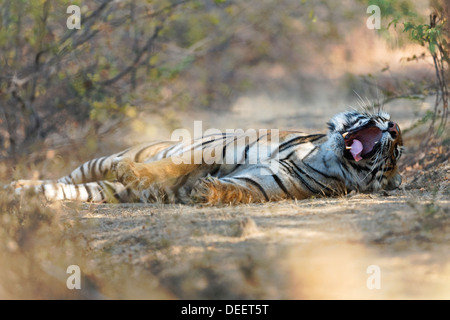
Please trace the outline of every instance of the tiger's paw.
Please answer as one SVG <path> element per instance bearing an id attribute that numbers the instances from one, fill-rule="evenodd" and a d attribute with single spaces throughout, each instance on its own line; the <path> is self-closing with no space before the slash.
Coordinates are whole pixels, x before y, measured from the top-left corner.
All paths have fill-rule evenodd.
<path id="1" fill-rule="evenodd" d="M 401 185 L 402 181 L 402 176 L 399 174 L 397 173 L 389 180 L 384 188 L 386 190 L 392 190 L 396 189 Z"/>
<path id="2" fill-rule="evenodd" d="M 232 204 L 245 204 L 253 202 L 261 202 L 249 189 L 239 186 L 221 181 L 214 177 L 207 177 L 200 180 L 194 188 L 191 194 L 191 198 L 190 199 L 192 203 L 211 205 L 225 204 L 223 205 Z"/>
<path id="3" fill-rule="evenodd" d="M 118 159 L 112 163 L 111 170 L 117 180 L 118 181 L 127 187 L 139 190 L 143 190 L 148 188 L 151 184 L 152 180 L 148 173 L 143 166 L 143 164 L 137 163 L 129 159 Z"/>
<path id="4" fill-rule="evenodd" d="M 5 186 L 4 187 L 4 188 L 9 190 L 13 190 L 25 187 L 32 186 L 38 186 L 42 184 L 42 181 L 38 180 L 16 180 Z"/>

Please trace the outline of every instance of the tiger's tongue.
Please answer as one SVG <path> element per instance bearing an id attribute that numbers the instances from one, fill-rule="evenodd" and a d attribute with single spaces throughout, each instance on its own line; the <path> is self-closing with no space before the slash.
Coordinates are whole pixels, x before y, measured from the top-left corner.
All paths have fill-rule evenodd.
<path id="1" fill-rule="evenodd" d="M 354 139 L 352 144 L 351 147 L 350 152 L 352 155 L 355 161 L 359 161 L 363 159 L 362 158 L 360 155 L 363 149 L 363 145 L 362 144 L 359 140 L 355 139 Z"/>

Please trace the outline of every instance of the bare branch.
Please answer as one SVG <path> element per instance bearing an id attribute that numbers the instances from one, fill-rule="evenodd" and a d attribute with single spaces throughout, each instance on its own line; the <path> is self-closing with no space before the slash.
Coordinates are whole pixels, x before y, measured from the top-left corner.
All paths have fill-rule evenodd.
<path id="1" fill-rule="evenodd" d="M 148 39 L 146 43 L 142 48 L 142 49 L 138 51 L 135 58 L 132 63 L 132 64 L 127 67 L 114 77 L 110 79 L 109 79 L 99 83 L 102 85 L 107 86 L 112 84 L 119 80 L 129 73 L 137 68 L 143 55 L 151 49 L 151 47 L 158 36 L 162 28 L 162 26 L 156 26 L 153 35 Z"/>

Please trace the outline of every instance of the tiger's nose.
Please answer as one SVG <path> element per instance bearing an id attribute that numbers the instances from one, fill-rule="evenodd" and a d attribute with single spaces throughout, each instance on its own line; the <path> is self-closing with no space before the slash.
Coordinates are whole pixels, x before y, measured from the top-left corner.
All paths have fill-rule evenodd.
<path id="1" fill-rule="evenodd" d="M 388 124 L 388 131 L 393 139 L 395 139 L 398 135 L 400 130 L 398 125 L 395 123 L 391 121 L 389 121 Z"/>

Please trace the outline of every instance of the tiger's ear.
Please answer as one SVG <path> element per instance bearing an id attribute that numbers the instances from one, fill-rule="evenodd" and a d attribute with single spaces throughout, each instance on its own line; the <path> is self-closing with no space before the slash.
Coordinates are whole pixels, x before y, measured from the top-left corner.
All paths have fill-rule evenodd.
<path id="1" fill-rule="evenodd" d="M 402 178 L 400 174 L 398 173 L 397 173 L 391 177 L 388 181 L 385 187 L 383 188 L 386 190 L 393 190 L 397 188 L 401 185 L 402 181 Z"/>
<path id="2" fill-rule="evenodd" d="M 329 131 L 329 132 L 333 132 L 338 131 L 343 132 L 347 127 L 352 125 L 360 116 L 362 115 L 357 112 L 353 111 L 347 111 L 336 114 L 327 124 Z"/>

